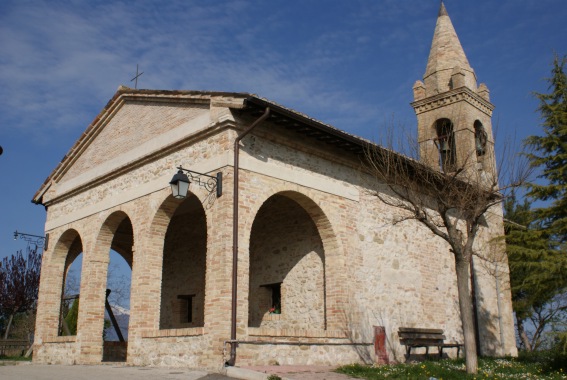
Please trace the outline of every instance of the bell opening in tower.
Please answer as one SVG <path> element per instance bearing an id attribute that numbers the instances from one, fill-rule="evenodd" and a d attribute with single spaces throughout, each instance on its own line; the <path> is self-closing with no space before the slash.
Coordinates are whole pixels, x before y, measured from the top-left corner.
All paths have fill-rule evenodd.
<path id="1" fill-rule="evenodd" d="M 450 172 L 455 170 L 456 160 L 455 142 L 454 140 L 453 123 L 448 118 L 438 119 L 435 125 L 437 136 L 435 140 L 436 145 L 439 151 L 439 159 L 440 167 L 443 172 Z"/>

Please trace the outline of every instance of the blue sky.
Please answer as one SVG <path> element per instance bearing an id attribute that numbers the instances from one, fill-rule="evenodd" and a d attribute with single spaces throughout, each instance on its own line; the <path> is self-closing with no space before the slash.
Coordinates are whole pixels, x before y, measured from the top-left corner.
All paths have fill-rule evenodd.
<path id="1" fill-rule="evenodd" d="M 131 86 L 137 63 L 144 73 L 139 80 L 138 88 L 234 91 L 254 93 L 365 138 L 376 138 L 392 119 L 408 128 L 415 128 L 416 120 L 411 106 L 413 82 L 423 77 L 439 6 L 439 0 L 249 1 L 51 1 L 1 0 L 0 5 L 0 143 L 5 152 L 0 156 L 0 258 L 25 248 L 25 241 L 13 241 L 13 230 L 42 235 L 45 221 L 45 209 L 30 202 L 35 192 L 121 84 Z M 516 134 L 517 139 L 542 132 L 532 91 L 545 92 L 554 52 L 567 54 L 567 2 L 563 0 L 446 0 L 445 4 L 471 65 L 475 70 L 479 81 L 487 84 L 496 108 L 492 124 L 498 127 L 497 140 Z"/>

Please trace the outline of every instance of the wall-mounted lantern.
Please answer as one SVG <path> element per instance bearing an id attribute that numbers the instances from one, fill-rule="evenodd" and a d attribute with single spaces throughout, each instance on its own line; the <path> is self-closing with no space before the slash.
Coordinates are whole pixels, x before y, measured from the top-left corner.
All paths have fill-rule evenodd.
<path id="1" fill-rule="evenodd" d="M 14 233 L 14 240 L 17 240 L 19 238 L 33 244 L 46 250 L 48 249 L 49 234 L 46 234 L 46 236 L 33 235 L 31 234 L 23 233 L 16 231 Z"/>
<path id="2" fill-rule="evenodd" d="M 173 177 L 170 183 L 173 197 L 177 199 L 182 199 L 186 198 L 190 184 L 193 182 L 211 192 L 216 189 L 216 194 L 219 198 L 222 194 L 222 172 L 219 172 L 214 176 L 185 169 L 179 166 L 178 171 Z M 201 178 L 205 176 L 205 180 Z"/>

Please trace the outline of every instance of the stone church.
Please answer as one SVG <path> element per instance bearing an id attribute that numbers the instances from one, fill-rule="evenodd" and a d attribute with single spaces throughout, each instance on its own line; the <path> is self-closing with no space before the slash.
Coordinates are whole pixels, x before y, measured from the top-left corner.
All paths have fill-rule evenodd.
<path id="1" fill-rule="evenodd" d="M 224 365 L 301 364 L 337 364 L 378 360 L 374 347 L 377 331 L 385 341 L 381 359 L 404 360 L 398 336 L 399 327 L 443 328 L 447 342 L 463 342 L 457 295 L 455 261 L 447 243 L 413 220 L 395 223 L 399 210 L 378 200 L 366 189 L 369 182 L 360 166 L 370 142 L 253 94 L 199 91 L 140 90 L 120 87 L 32 198 L 47 209 L 46 231 L 50 243 L 43 256 L 33 360 L 40 363 L 93 364 L 108 360 L 124 360 L 131 365 L 213 367 Z M 479 85 L 443 4 L 440 8 L 424 79 L 413 87 L 422 162 L 440 171 L 458 163 L 476 146 L 480 127 L 484 132 L 483 149 L 477 151 L 476 171 L 490 170 L 494 157 L 489 91 L 484 84 Z M 480 350 L 485 355 L 516 355 L 515 339 L 508 276 L 495 276 L 475 259 L 474 281 Z M 103 339 L 108 266 L 111 249 L 121 255 L 131 268 L 130 315 L 127 340 L 107 343 Z M 71 335 L 64 327 L 64 286 L 70 265 L 82 253 L 77 331 Z M 503 234 L 501 209 L 495 208 L 476 240 L 476 250 L 487 250 L 491 239 Z"/>

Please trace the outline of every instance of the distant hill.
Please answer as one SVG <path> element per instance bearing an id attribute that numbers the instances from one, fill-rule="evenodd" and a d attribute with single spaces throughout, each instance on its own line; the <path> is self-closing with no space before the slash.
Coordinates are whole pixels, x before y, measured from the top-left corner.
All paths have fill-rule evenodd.
<path id="1" fill-rule="evenodd" d="M 113 312 L 119 326 L 122 334 L 125 340 L 128 340 L 128 329 L 130 313 L 129 309 L 126 309 L 120 306 L 116 305 L 111 307 Z M 104 330 L 105 332 L 105 341 L 119 341 L 118 336 L 111 322 L 110 326 Z M 110 322 L 110 318 L 107 312 L 105 312 L 105 317 Z"/>

